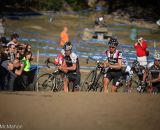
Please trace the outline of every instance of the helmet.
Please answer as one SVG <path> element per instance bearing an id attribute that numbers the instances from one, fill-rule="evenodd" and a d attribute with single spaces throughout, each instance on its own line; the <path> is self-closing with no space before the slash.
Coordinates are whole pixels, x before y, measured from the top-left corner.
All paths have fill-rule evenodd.
<path id="1" fill-rule="evenodd" d="M 66 41 L 68 42 L 65 42 L 64 46 L 67 45 L 72 45 L 70 41 Z"/>
<path id="2" fill-rule="evenodd" d="M 65 51 L 68 50 L 72 50 L 72 45 L 66 45 L 68 44 L 64 45 L 64 49 Z"/>
<path id="3" fill-rule="evenodd" d="M 114 47 L 118 46 L 119 43 L 118 43 L 117 39 L 113 38 L 111 38 L 108 43 L 109 46 L 116 46 Z"/>
<path id="4" fill-rule="evenodd" d="M 160 60 L 160 54 L 159 53 L 155 53 L 154 55 L 154 59 L 159 60 Z"/>
<path id="5" fill-rule="evenodd" d="M 138 68 L 140 65 L 140 64 L 136 59 L 132 64 L 133 69 L 134 68 Z"/>

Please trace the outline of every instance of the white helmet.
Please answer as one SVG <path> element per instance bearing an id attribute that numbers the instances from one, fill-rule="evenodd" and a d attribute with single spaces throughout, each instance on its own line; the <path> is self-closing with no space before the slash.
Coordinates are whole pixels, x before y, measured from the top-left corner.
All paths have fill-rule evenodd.
<path id="1" fill-rule="evenodd" d="M 154 55 L 154 59 L 159 60 L 160 60 L 160 54 L 156 52 Z"/>

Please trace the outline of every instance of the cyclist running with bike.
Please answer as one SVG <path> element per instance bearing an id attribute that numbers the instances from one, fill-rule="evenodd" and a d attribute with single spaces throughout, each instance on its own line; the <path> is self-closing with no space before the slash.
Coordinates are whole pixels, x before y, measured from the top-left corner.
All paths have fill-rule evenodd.
<path id="1" fill-rule="evenodd" d="M 157 93 L 155 92 L 160 92 L 160 54 L 159 53 L 155 53 L 154 57 L 154 61 L 153 65 L 149 66 L 148 67 L 147 69 L 149 70 L 145 71 L 144 78 L 143 77 L 144 82 L 147 82 L 150 86 L 152 83 L 152 92 Z M 146 78 L 149 76 L 149 72 L 151 72 L 151 78 L 149 79 Z"/>
<path id="2" fill-rule="evenodd" d="M 73 83 L 73 90 L 71 91 L 78 91 L 80 86 L 79 87 L 80 81 L 80 76 L 79 61 L 78 56 L 73 52 L 72 51 L 72 46 L 70 42 L 66 42 L 68 43 L 65 43 L 64 47 L 65 53 L 64 60 L 63 64 L 59 67 L 60 70 L 64 72 L 64 91 L 67 92 L 69 91 L 69 86 L 68 88 L 69 82 L 71 82 Z"/>
<path id="3" fill-rule="evenodd" d="M 107 72 L 106 73 L 105 75 L 104 73 L 104 92 L 108 92 L 108 86 L 111 80 L 113 79 L 112 87 L 111 91 L 113 92 L 117 92 L 118 85 L 117 84 L 117 83 L 120 78 L 122 74 L 122 70 L 121 72 L 122 66 L 122 52 L 118 50 L 117 50 L 116 46 L 117 47 L 119 43 L 118 43 L 117 39 L 113 38 L 111 38 L 108 43 L 109 47 L 109 48 L 106 52 L 107 59 L 105 63 L 104 62 L 104 67 L 108 67 L 109 68 Z"/>

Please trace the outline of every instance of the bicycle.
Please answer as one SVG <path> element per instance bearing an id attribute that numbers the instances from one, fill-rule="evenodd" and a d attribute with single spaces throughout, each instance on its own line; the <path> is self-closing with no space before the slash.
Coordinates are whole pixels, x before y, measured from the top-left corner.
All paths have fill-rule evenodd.
<path id="1" fill-rule="evenodd" d="M 82 85 L 82 91 L 97 91 L 102 92 L 103 88 L 103 84 L 102 82 L 104 73 L 106 72 L 108 68 L 104 69 L 106 68 L 100 66 L 102 63 L 98 61 L 96 61 L 96 68 L 90 71 L 86 79 L 85 79 L 83 84 Z M 95 61 L 94 59 L 90 58 L 92 60 L 94 60 Z M 88 62 L 89 58 L 88 60 L 87 58 L 87 62 Z"/>
<path id="2" fill-rule="evenodd" d="M 57 68 L 56 70 L 51 73 L 45 73 L 41 75 L 37 78 L 36 83 L 35 90 L 38 91 L 54 91 L 52 92 L 62 91 L 63 89 L 63 81 L 61 76 L 62 72 L 61 74 Z M 50 68 L 49 63 L 52 63 L 49 61 L 49 57 L 45 62 L 47 67 Z"/>

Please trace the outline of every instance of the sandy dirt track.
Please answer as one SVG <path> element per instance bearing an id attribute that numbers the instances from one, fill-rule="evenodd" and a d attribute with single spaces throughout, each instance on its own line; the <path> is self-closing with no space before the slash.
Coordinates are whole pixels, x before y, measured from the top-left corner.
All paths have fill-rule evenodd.
<path id="1" fill-rule="evenodd" d="M 15 93 L 7 92 L 0 92 L 0 125 L 13 124 L 20 125 L 23 127 L 18 129 L 31 130 L 160 130 L 160 94 L 155 95 L 147 94 L 139 94 L 111 93 L 107 94 L 101 93 L 86 93 L 82 92 L 74 93 L 62 93 L 64 92 L 56 93 L 48 93 L 30 92 L 13 92 Z"/>

